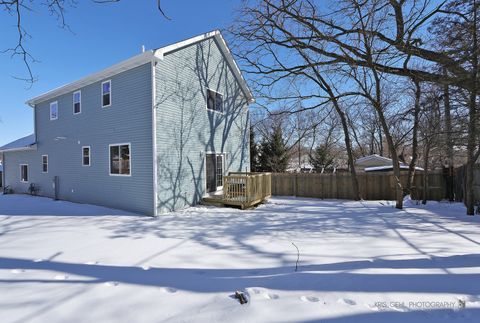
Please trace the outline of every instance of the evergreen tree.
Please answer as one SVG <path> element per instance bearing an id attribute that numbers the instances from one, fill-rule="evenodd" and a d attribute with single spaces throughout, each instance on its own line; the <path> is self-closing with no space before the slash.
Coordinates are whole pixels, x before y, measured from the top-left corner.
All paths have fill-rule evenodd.
<path id="1" fill-rule="evenodd" d="M 261 168 L 259 162 L 259 150 L 257 142 L 255 140 L 254 126 L 250 126 L 250 168 L 251 172 L 257 172 L 261 171 Z"/>
<path id="2" fill-rule="evenodd" d="M 282 129 L 280 125 L 275 125 L 269 137 L 264 140 L 261 145 L 260 148 L 259 164 L 262 171 L 273 172 L 285 172 L 287 168 L 289 159 L 288 152 L 285 141 L 284 141 Z"/>
<path id="3" fill-rule="evenodd" d="M 310 157 L 310 162 L 314 168 L 315 172 L 323 172 L 321 171 L 327 169 L 332 166 L 334 162 L 334 158 L 330 153 L 329 148 L 325 145 L 319 145 L 314 151 L 314 152 Z"/>

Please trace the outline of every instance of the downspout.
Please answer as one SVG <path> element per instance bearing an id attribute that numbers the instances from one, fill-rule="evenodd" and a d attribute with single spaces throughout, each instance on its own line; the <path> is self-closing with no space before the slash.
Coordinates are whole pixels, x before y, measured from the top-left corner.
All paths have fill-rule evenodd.
<path id="1" fill-rule="evenodd" d="M 153 217 L 158 215 L 157 207 L 158 191 L 157 156 L 157 143 L 156 120 L 156 67 L 157 61 L 155 57 L 155 51 L 151 63 L 151 72 L 152 80 L 151 78 L 152 90 L 152 147 L 153 169 L 152 167 L 153 175 Z"/>

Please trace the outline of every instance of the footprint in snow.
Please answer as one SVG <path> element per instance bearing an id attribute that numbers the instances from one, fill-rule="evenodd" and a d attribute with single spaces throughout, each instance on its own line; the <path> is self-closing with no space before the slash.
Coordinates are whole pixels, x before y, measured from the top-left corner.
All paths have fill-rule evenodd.
<path id="1" fill-rule="evenodd" d="M 399 312 L 406 312 L 410 310 L 405 306 L 401 305 L 399 306 L 394 306 L 393 309 Z"/>
<path id="2" fill-rule="evenodd" d="M 113 281 L 109 281 L 104 283 L 106 284 L 104 285 L 108 286 L 112 286 L 114 287 L 119 285 L 119 282 Z"/>
<path id="3" fill-rule="evenodd" d="M 265 298 L 273 300 L 279 299 L 279 295 L 275 294 L 265 293 L 264 296 Z"/>
<path id="4" fill-rule="evenodd" d="M 23 269 L 15 269 L 11 270 L 11 273 L 16 274 L 20 274 L 25 272 L 25 270 Z"/>
<path id="5" fill-rule="evenodd" d="M 251 291 L 253 294 L 257 294 L 257 295 L 261 293 L 262 292 L 258 289 L 254 288 L 247 288 L 247 291 Z"/>
<path id="6" fill-rule="evenodd" d="M 68 275 L 57 275 L 53 278 L 56 280 L 66 280 L 68 279 Z"/>
<path id="7" fill-rule="evenodd" d="M 350 299 L 344 298 L 340 298 L 339 300 L 338 298 L 338 303 L 340 303 L 348 305 L 356 305 L 356 302 Z"/>
<path id="8" fill-rule="evenodd" d="M 306 302 L 311 302 L 316 303 L 314 302 L 319 302 L 320 299 L 318 297 L 312 296 L 301 296 L 300 299 L 301 301 Z"/>
<path id="9" fill-rule="evenodd" d="M 379 311 L 379 307 L 373 304 L 364 304 L 366 307 L 373 311 Z"/>
<path id="10" fill-rule="evenodd" d="M 161 291 L 168 293 L 176 293 L 177 291 L 177 289 L 169 287 L 163 287 L 165 288 L 161 288 Z"/>
<path id="11" fill-rule="evenodd" d="M 84 265 L 95 265 L 99 263 L 96 261 L 89 261 L 84 263 L 86 264 Z"/>

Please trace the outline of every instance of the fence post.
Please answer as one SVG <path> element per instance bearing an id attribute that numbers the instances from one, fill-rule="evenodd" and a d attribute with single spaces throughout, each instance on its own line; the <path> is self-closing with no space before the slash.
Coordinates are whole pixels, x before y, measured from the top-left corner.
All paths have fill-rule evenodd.
<path id="1" fill-rule="evenodd" d="M 294 196 L 297 197 L 298 195 L 298 182 L 297 173 L 295 173 L 294 180 Z"/>

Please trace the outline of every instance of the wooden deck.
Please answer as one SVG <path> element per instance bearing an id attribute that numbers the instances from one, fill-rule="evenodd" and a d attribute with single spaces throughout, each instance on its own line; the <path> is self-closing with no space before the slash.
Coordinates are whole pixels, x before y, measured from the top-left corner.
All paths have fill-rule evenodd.
<path id="1" fill-rule="evenodd" d="M 237 206 L 243 209 L 251 207 L 262 202 L 271 196 L 271 173 L 253 173 L 231 172 L 228 176 L 224 176 L 223 181 L 223 194 L 206 197 L 203 198 L 203 203 L 209 205 L 221 206 L 225 205 L 230 206 Z"/>

